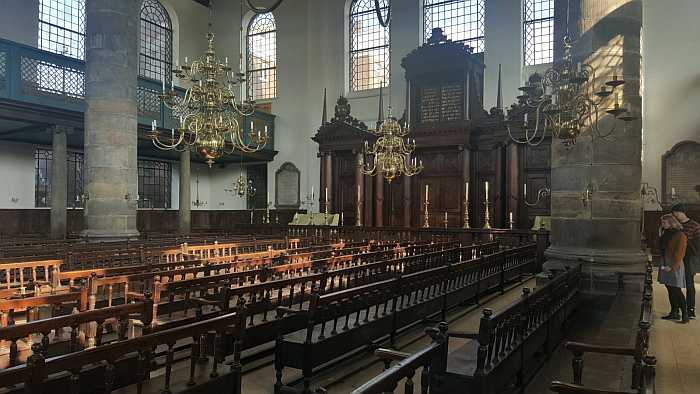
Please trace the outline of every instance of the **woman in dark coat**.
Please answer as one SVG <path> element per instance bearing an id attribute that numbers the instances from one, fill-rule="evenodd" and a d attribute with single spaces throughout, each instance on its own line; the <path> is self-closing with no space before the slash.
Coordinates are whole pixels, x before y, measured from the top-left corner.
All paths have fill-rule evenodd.
<path id="1" fill-rule="evenodd" d="M 671 306 L 671 313 L 661 318 L 668 320 L 680 320 L 679 322 L 684 323 L 688 323 L 688 316 L 686 302 L 682 289 L 685 288 L 685 277 L 683 259 L 685 255 L 687 243 L 687 238 L 682 230 L 682 226 L 673 215 L 668 214 L 661 217 L 660 240 L 660 245 L 662 261 L 661 267 L 659 268 L 658 281 L 666 286 L 669 295 L 669 299 Z"/>

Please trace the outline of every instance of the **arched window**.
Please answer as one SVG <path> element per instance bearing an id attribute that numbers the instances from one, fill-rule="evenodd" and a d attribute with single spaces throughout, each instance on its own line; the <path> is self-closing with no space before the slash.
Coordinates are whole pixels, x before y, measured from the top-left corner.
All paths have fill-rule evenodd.
<path id="1" fill-rule="evenodd" d="M 247 84 L 248 96 L 255 100 L 260 99 L 268 99 L 275 98 L 277 94 L 277 63 L 276 40 L 276 24 L 273 14 L 271 13 L 256 14 L 251 20 L 248 27 L 247 36 Z"/>
<path id="2" fill-rule="evenodd" d="M 168 13 L 161 3 L 157 0 L 143 0 L 140 16 L 139 65 L 139 76 L 161 81 L 169 82 L 172 77 L 172 46 L 173 36 L 171 20 Z"/>
<path id="3" fill-rule="evenodd" d="M 441 28 L 446 35 L 448 39 L 458 42 L 462 42 L 472 47 L 475 53 L 483 52 L 485 47 L 484 42 L 485 33 L 484 32 L 485 0 L 424 0 L 423 12 L 424 22 L 424 43 L 430 37 L 433 28 Z"/>
<path id="4" fill-rule="evenodd" d="M 553 62 L 553 36 L 554 14 L 554 0 L 524 0 L 523 42 L 524 64 L 528 66 L 547 63 Z"/>
<path id="5" fill-rule="evenodd" d="M 384 27 L 379 23 L 376 13 L 375 0 L 353 0 L 350 8 L 349 21 L 349 29 L 350 43 L 349 47 L 350 69 L 350 91 L 359 91 L 378 88 L 384 84 L 388 84 L 390 80 L 390 44 L 389 27 Z M 381 14 L 386 17 L 390 0 L 380 0 Z"/>
<path id="6" fill-rule="evenodd" d="M 85 0 L 39 0 L 39 6 L 38 47 L 43 50 L 83 60 L 85 55 L 84 45 L 85 37 Z M 11 10 L 5 10 L 6 13 Z"/>

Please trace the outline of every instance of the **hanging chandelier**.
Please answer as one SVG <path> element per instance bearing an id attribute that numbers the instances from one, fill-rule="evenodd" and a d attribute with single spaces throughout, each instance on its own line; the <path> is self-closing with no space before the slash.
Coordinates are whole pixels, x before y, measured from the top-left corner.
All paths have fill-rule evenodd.
<path id="1" fill-rule="evenodd" d="M 600 86 L 600 90 L 594 92 L 596 79 L 595 70 L 591 65 L 583 63 L 574 63 L 572 59 L 572 41 L 565 34 L 563 60 L 555 64 L 545 72 L 543 76 L 535 75 L 519 90 L 523 92 L 518 98 L 520 105 L 525 107 L 525 114 L 522 123 L 524 138 L 514 137 L 510 127 L 522 120 L 509 119 L 506 124 L 510 138 L 515 142 L 532 145 L 539 145 L 545 138 L 548 130 L 553 138 L 557 138 L 567 147 L 573 146 L 577 140 L 586 130 L 590 130 L 591 136 L 599 138 L 608 138 L 614 134 L 620 120 L 625 124 L 638 118 L 632 114 L 629 103 L 624 107 L 620 105 L 620 98 L 615 89 L 626 82 L 615 75 Z M 607 98 L 614 94 L 614 104 L 604 111 L 613 117 L 613 125 L 607 130 L 601 130 L 599 115 Z M 528 119 L 528 112 L 534 112 L 534 126 L 532 119 Z"/>
<path id="2" fill-rule="evenodd" d="M 254 186 L 252 179 L 248 179 L 241 173 L 233 182 L 232 189 L 226 189 L 225 191 L 238 195 L 238 197 L 242 198 L 253 198 L 256 193 L 256 189 Z"/>
<path id="3" fill-rule="evenodd" d="M 391 114 L 391 107 L 389 107 L 387 120 L 380 120 L 376 130 L 369 131 L 378 137 L 371 148 L 366 140 L 359 166 L 364 175 L 376 176 L 379 172 L 390 184 L 398 176 L 413 176 L 421 172 L 423 168 L 422 160 L 417 162 L 416 157 L 411 157 L 416 146 L 415 139 L 404 138 L 410 133 L 408 125 L 404 129 Z"/>
<path id="4" fill-rule="evenodd" d="M 370 148 L 368 141 L 364 141 L 363 153 L 359 163 L 361 172 L 366 175 L 375 176 L 379 173 L 390 183 L 398 176 L 413 176 L 419 174 L 423 168 L 422 160 L 418 161 L 416 157 L 411 157 L 416 147 L 415 139 L 406 138 L 410 131 L 410 113 L 408 95 L 407 90 L 407 98 L 406 117 L 404 127 L 392 116 L 391 97 L 391 86 L 389 96 L 388 118 L 382 120 L 383 102 L 383 82 L 380 87 L 379 116 L 376 129 L 369 131 L 378 138 Z M 377 20 L 381 26 L 389 28 L 389 36 L 391 37 L 392 26 L 390 22 L 391 16 L 391 4 L 388 5 L 386 18 L 382 17 L 379 1 L 375 0 L 374 4 Z M 390 42 L 388 58 L 392 58 L 392 47 Z"/>
<path id="5" fill-rule="evenodd" d="M 243 175 L 243 170 L 242 157 L 240 167 L 239 176 L 235 178 L 232 184 L 232 189 L 223 189 L 227 192 L 231 193 L 235 195 L 242 199 L 246 198 L 253 198 L 257 191 L 252 180 Z"/>
<path id="6" fill-rule="evenodd" d="M 189 63 L 187 57 L 183 66 L 177 65 L 173 71 L 175 77 L 188 80 L 191 84 L 182 98 L 175 93 L 173 82 L 167 92 L 163 82 L 163 93 L 160 97 L 167 108 L 171 109 L 178 126 L 169 133 L 161 134 L 154 120 L 149 136 L 158 149 L 182 151 L 188 148 L 198 153 L 210 167 L 222 156 L 236 151 L 250 153 L 262 150 L 268 141 L 268 131 L 266 125 L 263 131 L 259 130 L 255 131 L 253 121 L 246 133 L 241 122 L 254 113 L 254 103 L 250 101 L 236 102 L 236 96 L 233 91 L 234 86 L 241 86 L 244 79 L 242 73 L 233 73 L 228 64 L 228 58 L 223 62 L 219 62 L 214 49 L 214 33 L 207 33 L 208 46 L 204 56 Z"/>

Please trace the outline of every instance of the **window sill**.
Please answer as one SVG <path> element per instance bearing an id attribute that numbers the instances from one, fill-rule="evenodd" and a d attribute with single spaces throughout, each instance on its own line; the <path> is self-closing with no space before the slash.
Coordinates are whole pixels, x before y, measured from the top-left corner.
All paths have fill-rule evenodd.
<path id="1" fill-rule="evenodd" d="M 379 96 L 380 88 L 374 88 L 360 91 L 353 91 L 347 92 L 346 97 L 348 100 L 375 97 Z M 390 86 L 385 86 L 383 89 L 386 95 Z"/>

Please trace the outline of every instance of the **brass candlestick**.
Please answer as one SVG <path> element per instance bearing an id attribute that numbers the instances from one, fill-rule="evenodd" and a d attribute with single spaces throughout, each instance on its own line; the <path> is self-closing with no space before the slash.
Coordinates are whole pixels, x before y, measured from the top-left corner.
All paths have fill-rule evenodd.
<path id="1" fill-rule="evenodd" d="M 489 209 L 489 205 L 490 205 L 488 200 L 486 200 L 484 204 L 485 204 L 485 222 L 483 228 L 486 229 L 491 229 L 490 218 Z"/>
<path id="2" fill-rule="evenodd" d="M 469 204 L 468 199 L 465 199 L 464 211 L 463 218 L 463 229 L 470 229 L 469 220 L 469 213 L 468 208 Z"/>
<path id="3" fill-rule="evenodd" d="M 423 228 L 428 228 L 430 227 L 429 222 L 429 212 L 428 208 L 430 204 L 427 198 L 426 199 L 424 202 L 424 221 Z"/>
<path id="4" fill-rule="evenodd" d="M 266 207 L 266 220 L 265 218 L 266 224 L 270 224 L 271 223 L 270 218 L 270 213 L 269 206 L 270 208 L 270 203 L 268 203 Z"/>

